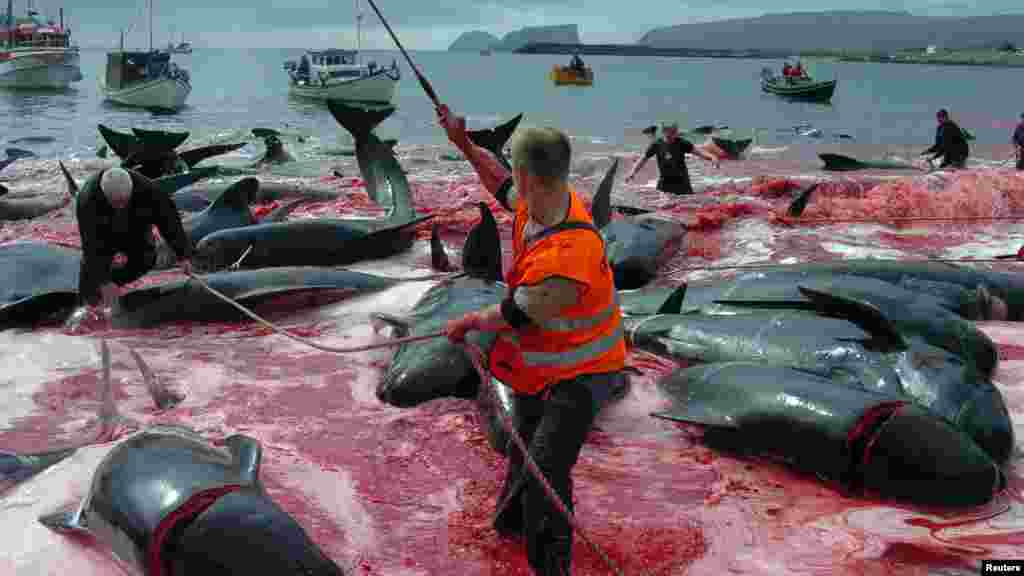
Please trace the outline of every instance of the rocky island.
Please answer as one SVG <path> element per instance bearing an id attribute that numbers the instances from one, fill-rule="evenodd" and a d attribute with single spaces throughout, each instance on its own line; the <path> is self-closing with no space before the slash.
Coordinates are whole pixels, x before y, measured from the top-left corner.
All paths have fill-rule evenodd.
<path id="1" fill-rule="evenodd" d="M 529 54 L 562 54 L 647 56 L 759 58 L 816 57 L 843 61 L 998 66 L 1024 66 L 1024 13 L 973 17 L 943 17 L 917 16 L 905 11 L 828 11 L 769 14 L 756 17 L 658 27 L 647 32 L 634 44 L 587 44 L 580 42 L 577 25 L 534 27 L 507 34 L 501 39 L 481 31 L 464 33 L 449 49 L 510 51 Z"/>

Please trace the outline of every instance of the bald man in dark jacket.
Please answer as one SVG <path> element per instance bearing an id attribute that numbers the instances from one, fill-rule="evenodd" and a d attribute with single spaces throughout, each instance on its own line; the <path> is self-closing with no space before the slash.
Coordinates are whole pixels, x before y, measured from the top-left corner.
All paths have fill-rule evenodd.
<path id="1" fill-rule="evenodd" d="M 173 200 L 149 179 L 134 171 L 116 167 L 104 170 L 90 177 L 83 186 L 76 198 L 76 213 L 83 251 L 79 282 L 79 294 L 83 302 L 90 305 L 112 305 L 120 291 L 117 287 L 126 285 L 140 278 L 151 270 L 157 260 L 152 229 L 155 224 L 164 240 L 174 249 L 184 272 L 191 272 L 191 244 Z M 128 259 L 123 266 L 113 267 L 113 258 L 118 253 L 123 253 Z"/>

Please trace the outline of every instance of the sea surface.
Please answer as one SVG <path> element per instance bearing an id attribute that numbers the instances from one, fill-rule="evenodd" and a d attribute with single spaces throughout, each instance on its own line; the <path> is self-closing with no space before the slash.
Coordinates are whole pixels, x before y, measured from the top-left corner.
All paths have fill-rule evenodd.
<path id="1" fill-rule="evenodd" d="M 471 127 L 488 125 L 522 112 L 525 125 L 556 125 L 583 139 L 616 145 L 641 144 L 643 126 L 667 120 L 677 120 L 683 128 L 710 124 L 757 133 L 759 145 L 775 145 L 809 141 L 818 146 L 837 143 L 837 134 L 845 134 L 862 144 L 907 146 L 916 151 L 934 138 L 934 112 L 942 106 L 950 110 L 953 118 L 974 133 L 980 145 L 1007 144 L 1015 121 L 1024 110 L 1024 76 L 1014 69 L 829 62 L 809 63 L 810 74 L 819 79 L 838 78 L 839 84 L 831 105 L 789 102 L 760 92 L 758 76 L 762 66 L 779 67 L 780 61 L 760 60 L 593 56 L 586 58 L 596 77 L 594 87 L 556 87 L 546 78 L 551 65 L 567 63 L 566 56 L 432 52 L 411 52 L 411 56 L 444 102 L 468 117 Z M 119 130 L 134 126 L 187 130 L 200 140 L 256 127 L 287 128 L 327 143 L 345 140 L 323 106 L 289 98 L 283 61 L 299 58 L 301 51 L 273 49 L 232 50 L 200 49 L 189 55 L 174 55 L 174 61 L 191 72 L 193 88 L 185 109 L 175 116 L 158 116 L 102 103 L 98 81 L 104 72 L 105 52 L 97 50 L 82 51 L 83 80 L 64 93 L 4 92 L 0 98 L 1 135 L 8 140 L 26 136 L 51 136 L 55 142 L 32 149 L 44 157 L 73 157 L 91 154 L 98 144 L 97 122 Z M 444 136 L 434 123 L 431 104 L 399 52 L 365 52 L 363 57 L 385 63 L 397 60 L 404 75 L 396 95 L 398 113 L 382 125 L 381 133 L 407 144 L 442 144 Z M 821 130 L 821 138 L 800 137 L 793 127 L 808 126 Z"/>
<path id="2" fill-rule="evenodd" d="M 770 61 L 589 57 L 597 79 L 593 88 L 554 88 L 545 75 L 563 56 L 412 53 L 442 99 L 469 118 L 471 127 L 488 127 L 523 112 L 525 125 L 557 125 L 574 138 L 572 181 L 588 199 L 613 158 L 621 159 L 614 202 L 645 208 L 686 225 L 686 238 L 666 256 L 655 283 L 673 285 L 772 264 L 868 257 L 894 260 L 936 258 L 1013 272 L 1024 271 L 1019 260 L 992 257 L 1017 254 L 1024 240 L 1024 174 L 1008 168 L 1010 130 L 1023 108 L 1024 74 L 1008 69 L 845 63 L 812 63 L 811 74 L 841 80 L 832 105 L 790 103 L 758 92 L 758 71 Z M 393 351 L 382 349 L 338 356 L 306 346 L 251 323 L 173 323 L 145 330 L 117 330 L 89 321 L 75 330 L 56 324 L 0 332 L 0 451 L 36 452 L 85 441 L 89 444 L 34 479 L 0 493 L 0 574 L 102 576 L 133 574 L 96 543 L 51 533 L 36 518 L 74 504 L 87 493 L 95 467 L 132 428 L 98 435 L 99 338 L 110 341 L 118 411 L 136 422 L 187 425 L 213 441 L 241 432 L 263 443 L 262 482 L 334 561 L 360 575 L 528 575 L 523 546 L 497 538 L 489 523 L 505 464 L 489 447 L 475 402 L 447 398 L 406 410 L 383 405 L 374 393 Z M 634 352 L 628 362 L 639 371 L 629 395 L 600 416 L 574 470 L 576 509 L 583 530 L 630 575 L 976 575 L 980 558 L 1024 559 L 1024 472 L 1018 450 L 1007 470 L 1010 485 L 989 504 L 972 510 L 924 509 L 853 494 L 773 462 L 735 458 L 703 447 L 697 430 L 649 417 L 666 402 L 654 384 L 678 365 L 654 356 Z M 290 218 L 379 214 L 347 149 L 353 142 L 322 105 L 289 100 L 282 64 L 299 50 L 202 50 L 173 58 L 192 73 L 194 88 L 187 108 L 173 116 L 109 107 L 97 96 L 104 52 L 82 52 L 84 81 L 65 93 L 2 92 L 5 145 L 33 150 L 39 158 L 18 160 L 0 173 L 9 198 L 67 198 L 57 159 L 80 181 L 115 160 L 98 156 L 97 122 L 123 131 L 134 127 L 190 131 L 185 148 L 212 142 L 248 141 L 250 145 L 217 161 L 248 163 L 263 151 L 248 130 L 262 126 L 281 130 L 297 164 L 259 173 L 263 181 L 295 181 L 340 192 L 339 199 L 303 204 Z M 511 216 L 487 196 L 467 163 L 452 160 L 427 98 L 403 63 L 397 113 L 380 128 L 381 136 L 399 138 L 398 154 L 419 212 L 433 215 L 454 263 L 483 200 L 489 203 L 503 232 L 506 257 Z M 699 195 L 678 198 L 655 191 L 656 168 L 649 164 L 630 185 L 621 180 L 643 146 L 640 128 L 670 118 L 687 127 L 709 124 L 759 131 L 743 160 L 724 160 L 718 168 L 696 158 L 688 160 Z M 435 281 L 412 280 L 374 295 L 326 300 L 295 298 L 268 305 L 266 312 L 294 333 L 334 347 L 384 342 L 391 334 L 371 320 L 374 313 L 406 314 Z M 817 153 L 839 151 L 862 159 L 914 157 L 931 142 L 939 106 L 977 136 L 967 171 L 912 171 L 823 173 Z M 978 326 L 999 345 L 1001 361 L 994 378 L 1016 423 L 1017 438 L 1024 434 L 1024 323 L 984 322 Z M 0 223 L 0 245 L 31 240 L 77 246 L 80 242 L 71 205 L 32 220 Z M 431 270 L 427 228 L 408 253 L 354 267 L 387 276 L 422 277 Z M 160 383 L 185 395 L 183 403 L 163 412 L 155 408 L 128 350 L 143 356 Z M 612 574 L 606 563 L 576 539 L 574 575 Z M 784 214 L 793 195 L 813 181 L 820 185 L 800 220 Z M 134 286 L 158 284 L 182 278 L 175 270 L 151 273 Z M 385 64 L 401 54 L 367 53 Z"/>

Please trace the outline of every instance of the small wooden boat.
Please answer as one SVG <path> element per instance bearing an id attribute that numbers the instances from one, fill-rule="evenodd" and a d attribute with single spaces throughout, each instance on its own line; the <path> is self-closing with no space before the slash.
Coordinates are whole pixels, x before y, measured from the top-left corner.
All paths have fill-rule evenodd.
<path id="1" fill-rule="evenodd" d="M 763 68 L 761 76 L 761 85 L 762 91 L 791 99 L 818 102 L 829 102 L 834 94 L 838 80 L 818 81 L 808 77 L 794 78 L 785 78 L 777 76 L 768 68 Z"/>
<path id="2" fill-rule="evenodd" d="M 719 135 L 711 135 L 711 141 L 731 158 L 735 159 L 740 157 L 753 141 L 753 137 L 739 137 L 729 134 L 723 134 Z"/>
<path id="3" fill-rule="evenodd" d="M 579 68 L 555 65 L 553 66 L 549 76 L 556 86 L 565 85 L 588 86 L 593 85 L 593 72 L 591 68 L 586 66 Z"/>

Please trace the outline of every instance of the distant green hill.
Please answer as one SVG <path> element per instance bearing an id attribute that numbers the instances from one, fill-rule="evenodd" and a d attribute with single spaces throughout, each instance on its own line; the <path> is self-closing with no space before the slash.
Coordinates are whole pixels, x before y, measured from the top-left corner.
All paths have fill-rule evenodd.
<path id="1" fill-rule="evenodd" d="M 941 49 L 958 49 L 985 46 L 1000 46 L 1008 42 L 1024 49 L 1024 13 L 977 17 L 938 17 L 916 16 L 907 12 L 871 11 L 831 11 L 776 14 L 767 14 L 760 17 L 677 25 L 652 29 L 639 40 L 638 44 L 662 48 L 690 48 L 803 52 L 818 50 L 889 52 L 898 50 L 921 49 L 933 44 Z"/>

